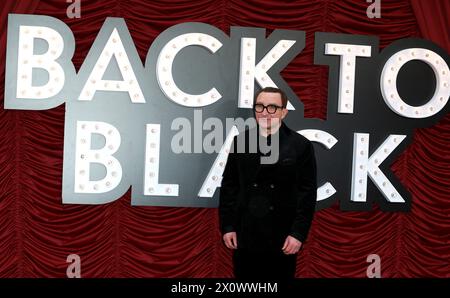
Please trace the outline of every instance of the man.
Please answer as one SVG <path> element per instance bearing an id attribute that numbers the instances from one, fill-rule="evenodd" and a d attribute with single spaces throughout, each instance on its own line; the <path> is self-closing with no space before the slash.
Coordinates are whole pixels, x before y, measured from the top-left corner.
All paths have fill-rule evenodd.
<path id="1" fill-rule="evenodd" d="M 279 142 L 278 158 L 275 163 L 269 164 L 261 163 L 261 157 L 266 156 L 258 145 L 256 152 L 250 152 L 251 133 L 249 129 L 235 137 L 224 172 L 220 192 L 219 215 L 221 230 L 226 247 L 235 250 L 233 255 L 234 273 L 237 278 L 272 278 L 277 279 L 294 278 L 296 269 L 296 256 L 306 240 L 315 209 L 317 184 L 316 179 L 316 164 L 312 143 L 304 137 L 287 127 L 282 121 L 287 115 L 287 97 L 281 89 L 268 87 L 263 89 L 256 94 L 254 106 L 258 144 L 264 139 L 270 146 L 271 140 Z M 238 152 L 238 137 L 245 141 L 245 152 Z"/>

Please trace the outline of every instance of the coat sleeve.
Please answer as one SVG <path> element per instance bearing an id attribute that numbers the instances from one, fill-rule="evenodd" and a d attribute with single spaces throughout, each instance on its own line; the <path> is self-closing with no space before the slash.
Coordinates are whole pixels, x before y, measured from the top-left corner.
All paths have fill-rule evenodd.
<path id="1" fill-rule="evenodd" d="M 239 180 L 239 174 L 237 160 L 236 141 L 236 137 L 235 137 L 231 146 L 231 149 L 229 153 L 228 158 L 224 171 L 220 188 L 219 205 L 219 217 L 221 233 L 224 234 L 229 232 L 236 231 L 237 221 L 237 203 L 240 189 Z"/>
<path id="2" fill-rule="evenodd" d="M 306 241 L 313 218 L 315 210 L 317 195 L 317 177 L 316 163 L 314 151 L 314 148 L 311 142 L 309 142 L 299 158 L 297 166 L 296 196 L 297 203 L 296 204 L 296 214 L 295 219 L 291 227 L 290 235 L 302 242 Z"/>

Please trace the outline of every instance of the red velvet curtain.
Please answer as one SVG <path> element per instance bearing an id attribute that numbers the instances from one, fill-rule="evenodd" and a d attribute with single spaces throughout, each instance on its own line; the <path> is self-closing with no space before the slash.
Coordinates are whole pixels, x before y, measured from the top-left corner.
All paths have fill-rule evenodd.
<path id="1" fill-rule="evenodd" d="M 111 204 L 96 206 L 62 205 L 61 198 L 64 116 L 64 106 L 41 112 L 3 110 L 3 84 L 1 88 L 0 131 L 0 277 L 65 277 L 67 265 L 66 259 L 69 254 L 78 254 L 81 258 L 81 277 L 232 277 L 231 253 L 222 245 L 216 209 L 143 207 L 131 207 L 129 193 Z M 305 103 L 305 116 L 325 118 L 327 102 L 327 67 L 313 65 L 314 32 L 320 31 L 380 36 L 381 48 L 398 39 L 414 36 L 422 36 L 432 40 L 449 50 L 449 25 L 444 23 L 450 11 L 447 1 L 381 1 L 381 19 L 369 19 L 366 15 L 367 1 L 309 0 L 285 1 L 192 0 L 164 1 L 125 0 L 81 1 L 81 19 L 69 19 L 66 15 L 67 2 L 58 0 L 34 1 L 4 0 L 0 19 L 5 29 L 7 12 L 50 15 L 59 18 L 69 25 L 76 38 L 76 50 L 73 62 L 79 68 L 105 18 L 109 16 L 124 17 L 142 60 L 153 40 L 165 29 L 178 23 L 192 21 L 208 23 L 228 33 L 231 25 L 245 26 L 302 30 L 307 32 L 306 48 L 283 72 L 283 76 Z M 431 128 L 416 130 L 413 144 L 392 164 L 392 169 L 412 195 L 412 210 L 408 213 L 383 213 L 375 206 L 372 212 L 342 212 L 336 205 L 316 213 L 308 243 L 298 258 L 297 277 L 366 277 L 367 255 L 378 254 L 381 258 L 382 277 L 450 277 L 450 200 L 449 196 L 450 160 L 450 121 L 448 116 Z M 4 29 L 1 34 L 0 63 L 5 64 L 6 33 Z M 0 77 L 4 83 L 4 66 Z"/>

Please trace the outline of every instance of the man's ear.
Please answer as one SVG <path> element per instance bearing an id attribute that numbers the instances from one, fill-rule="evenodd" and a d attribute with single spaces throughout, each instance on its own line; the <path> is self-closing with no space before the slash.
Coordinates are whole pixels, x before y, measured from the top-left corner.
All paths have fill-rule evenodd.
<path id="1" fill-rule="evenodd" d="M 281 119 L 284 119 L 288 113 L 288 109 L 286 108 L 285 107 L 282 111 L 282 114 Z"/>

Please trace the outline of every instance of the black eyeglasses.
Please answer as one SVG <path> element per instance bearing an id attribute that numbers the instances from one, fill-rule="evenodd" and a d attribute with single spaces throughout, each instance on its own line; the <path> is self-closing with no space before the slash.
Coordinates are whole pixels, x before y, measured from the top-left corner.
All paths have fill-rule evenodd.
<path id="1" fill-rule="evenodd" d="M 271 104 L 270 104 L 266 106 L 262 104 L 255 104 L 254 106 L 254 110 L 259 113 L 261 113 L 266 109 L 269 114 L 273 114 L 277 112 L 278 109 L 283 109 L 284 107 L 279 106 Z"/>

